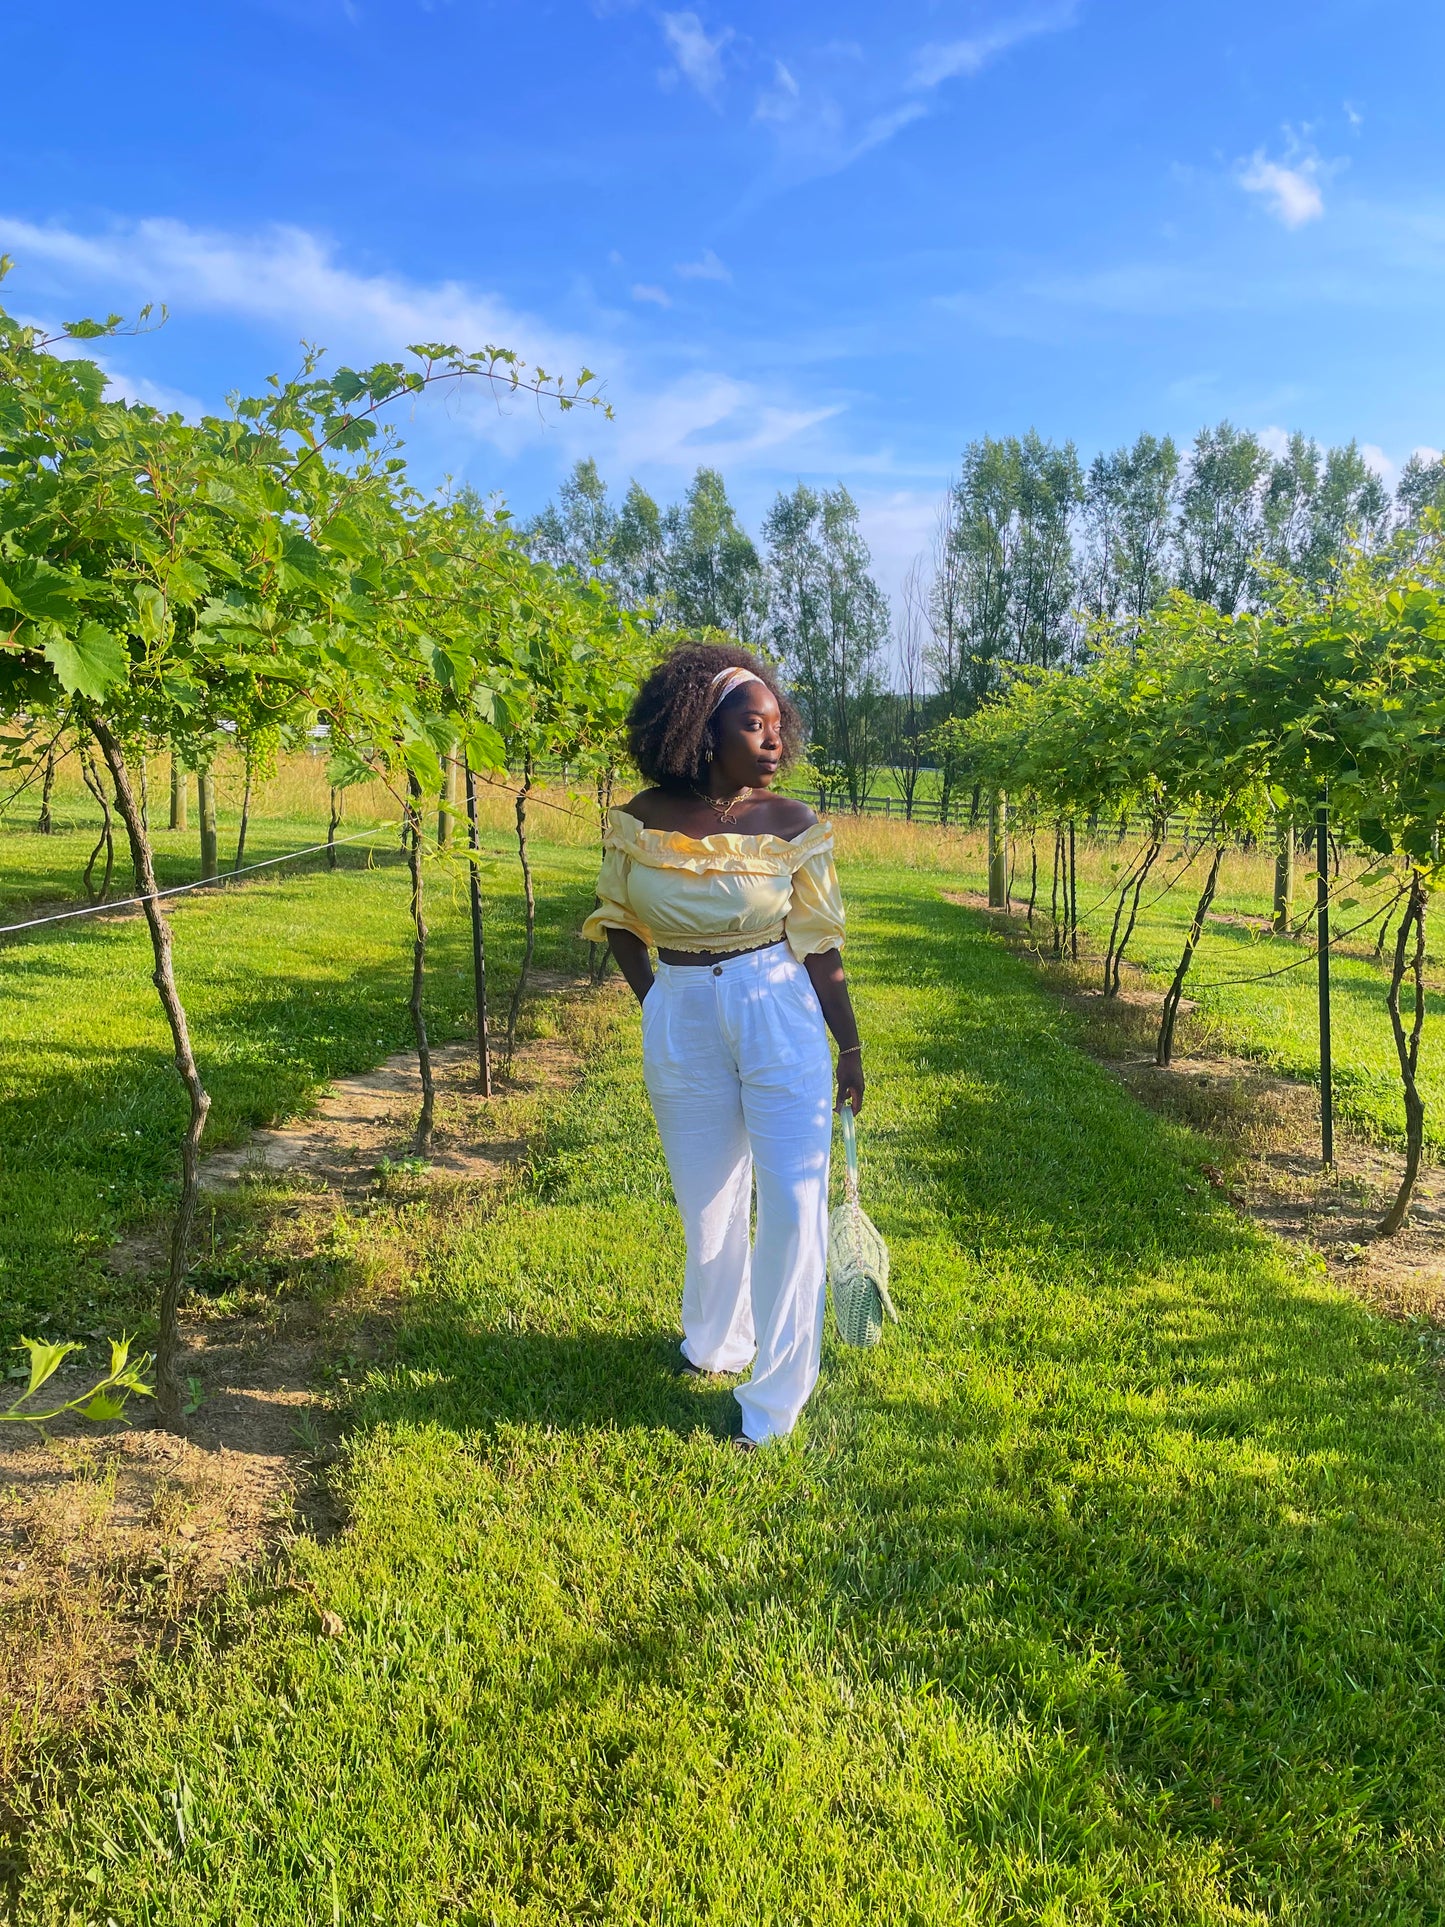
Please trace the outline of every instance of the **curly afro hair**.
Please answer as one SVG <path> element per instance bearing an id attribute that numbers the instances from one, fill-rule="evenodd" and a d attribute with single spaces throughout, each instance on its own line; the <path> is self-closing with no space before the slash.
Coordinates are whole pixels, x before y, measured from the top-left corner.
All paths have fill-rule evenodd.
<path id="1" fill-rule="evenodd" d="M 710 715 L 713 681 L 720 671 L 735 666 L 753 671 L 777 699 L 781 719 L 782 759 L 784 766 L 798 755 L 803 743 L 803 721 L 769 666 L 741 646 L 707 643 L 684 643 L 670 652 L 642 683 L 627 718 L 629 753 L 647 782 L 665 790 L 685 790 L 704 781 L 704 749 L 711 743 Z M 726 700 L 731 703 L 742 692 L 735 692 Z"/>

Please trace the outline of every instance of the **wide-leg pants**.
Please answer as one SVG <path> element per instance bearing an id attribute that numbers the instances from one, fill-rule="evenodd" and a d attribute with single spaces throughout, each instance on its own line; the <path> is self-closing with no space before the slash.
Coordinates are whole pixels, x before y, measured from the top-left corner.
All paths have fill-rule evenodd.
<path id="1" fill-rule="evenodd" d="M 724 1373 L 753 1372 L 736 1391 L 745 1436 L 757 1442 L 791 1431 L 818 1378 L 824 1306 L 832 1086 L 831 1061 L 821 1009 L 807 973 L 784 942 L 716 965 L 659 966 L 642 1008 L 644 1075 L 685 1229 L 687 1249 L 682 1310 L 684 1356 L 702 1369 Z M 753 1184 L 757 1198 L 755 1235 L 749 1240 Z"/>

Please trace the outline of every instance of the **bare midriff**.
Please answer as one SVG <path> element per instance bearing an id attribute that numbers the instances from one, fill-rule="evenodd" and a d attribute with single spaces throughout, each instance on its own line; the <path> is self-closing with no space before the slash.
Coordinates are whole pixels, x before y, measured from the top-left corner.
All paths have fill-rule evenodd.
<path id="1" fill-rule="evenodd" d="M 768 944 L 746 946 L 740 949 L 721 951 L 682 951 L 658 948 L 658 960 L 671 966 L 698 966 L 718 964 L 774 946 L 787 940 L 779 937 Z"/>

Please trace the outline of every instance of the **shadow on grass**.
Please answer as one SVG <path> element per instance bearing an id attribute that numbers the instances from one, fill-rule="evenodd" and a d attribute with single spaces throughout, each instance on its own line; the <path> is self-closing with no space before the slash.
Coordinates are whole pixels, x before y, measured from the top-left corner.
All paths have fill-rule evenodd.
<path id="1" fill-rule="evenodd" d="M 965 1707 L 1064 1734 L 1087 1754 L 1089 1776 L 1142 1827 L 1187 1835 L 1239 1865 L 1238 1898 L 1310 1907 L 1326 1881 L 1358 1919 L 1418 1896 L 1441 1857 L 1426 1818 L 1437 1782 L 1435 1687 L 1445 1655 L 1437 1610 L 1444 1431 L 1437 1402 L 1395 1330 L 1303 1271 L 1191 1181 L 1206 1146 L 1142 1108 L 1067 1042 L 1073 1026 L 994 937 L 935 899 L 878 893 L 859 935 L 861 1002 L 892 1000 L 901 1015 L 876 1054 L 866 1150 L 879 1225 L 895 1243 L 903 1327 L 869 1355 L 829 1347 L 824 1384 L 797 1448 L 759 1467 L 786 1490 L 798 1465 L 819 1468 L 766 1529 L 809 1546 L 787 1579 L 768 1573 L 758 1593 L 839 1630 L 868 1676 L 945 1694 Z M 460 1304 L 411 1328 L 402 1369 L 364 1404 L 369 1422 L 441 1424 L 482 1440 L 513 1422 L 565 1432 L 732 1430 L 729 1391 L 696 1392 L 670 1375 L 675 1340 L 657 1330 L 526 1333 L 483 1328 Z M 617 1130 L 603 1106 L 571 1110 L 554 1207 L 606 1199 L 620 1233 L 636 1205 L 611 1169 Z M 1087 1852 L 1063 1808 L 1039 1822 L 1041 1850 Z M 578 1249 L 574 1285 L 585 1290 L 588 1258 Z"/>
<path id="2" fill-rule="evenodd" d="M 739 1429 L 731 1379 L 698 1379 L 681 1371 L 678 1333 L 656 1329 L 621 1334 L 605 1331 L 565 1334 L 470 1328 L 462 1318 L 443 1322 L 428 1320 L 408 1326 L 401 1361 L 385 1385 L 370 1387 L 358 1404 L 357 1416 L 366 1425 L 436 1425 L 462 1432 L 480 1443 L 508 1426 L 524 1425 L 559 1431 L 655 1429 L 690 1436 L 702 1430 L 722 1439 Z"/>

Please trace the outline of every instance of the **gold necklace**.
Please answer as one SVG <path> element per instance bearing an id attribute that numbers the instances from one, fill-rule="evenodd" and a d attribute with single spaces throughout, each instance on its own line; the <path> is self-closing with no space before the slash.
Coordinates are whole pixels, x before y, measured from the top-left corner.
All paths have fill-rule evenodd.
<path id="1" fill-rule="evenodd" d="M 745 786 L 728 798 L 716 798 L 708 792 L 694 785 L 694 792 L 712 808 L 723 822 L 731 822 L 737 808 L 752 796 L 754 790 L 749 786 Z"/>

